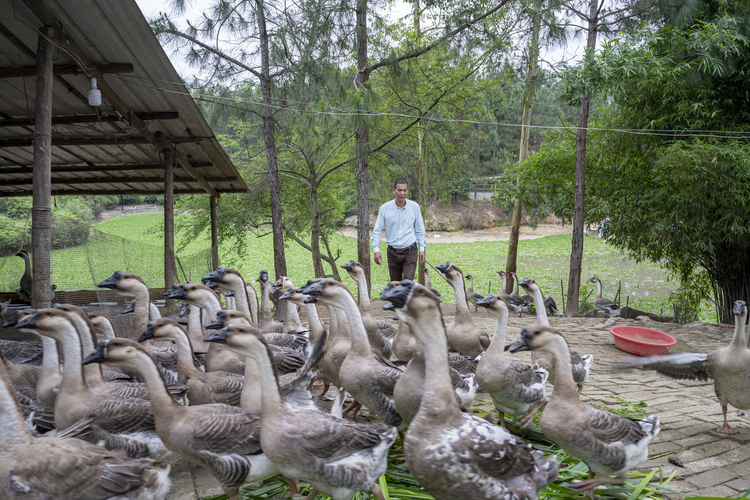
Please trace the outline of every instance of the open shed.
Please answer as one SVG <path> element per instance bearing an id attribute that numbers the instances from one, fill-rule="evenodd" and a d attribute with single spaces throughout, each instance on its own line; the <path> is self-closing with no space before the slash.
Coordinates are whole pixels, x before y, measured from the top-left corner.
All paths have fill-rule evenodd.
<path id="1" fill-rule="evenodd" d="M 165 196 L 165 283 L 168 288 L 175 280 L 173 194 L 204 194 L 211 196 L 212 250 L 214 265 L 218 265 L 216 226 L 216 199 L 223 193 L 246 192 L 247 186 L 212 132 L 134 0 L 14 0 L 0 3 L 0 178 L 0 197 L 33 196 L 32 219 L 33 251 L 33 307 L 49 306 L 50 268 L 50 204 L 52 195 L 133 195 L 152 194 Z M 94 79 L 101 94 L 101 104 L 97 106 L 88 103 Z"/>

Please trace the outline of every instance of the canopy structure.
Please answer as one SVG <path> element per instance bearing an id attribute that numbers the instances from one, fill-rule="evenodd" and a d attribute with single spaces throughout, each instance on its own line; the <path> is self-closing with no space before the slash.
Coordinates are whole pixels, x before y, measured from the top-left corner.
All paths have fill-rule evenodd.
<path id="1" fill-rule="evenodd" d="M 209 194 L 214 217 L 216 199 L 220 194 L 246 192 L 247 187 L 215 137 L 134 0 L 13 0 L 0 3 L 0 176 L 0 197 L 33 196 L 32 223 L 34 246 L 34 296 L 39 306 L 45 303 L 38 288 L 49 287 L 49 217 L 50 195 L 131 195 L 152 194 L 165 196 L 165 234 L 166 267 L 173 267 L 173 194 Z M 94 78 L 101 95 L 101 106 L 88 104 Z M 215 216 L 212 242 L 215 248 Z"/>

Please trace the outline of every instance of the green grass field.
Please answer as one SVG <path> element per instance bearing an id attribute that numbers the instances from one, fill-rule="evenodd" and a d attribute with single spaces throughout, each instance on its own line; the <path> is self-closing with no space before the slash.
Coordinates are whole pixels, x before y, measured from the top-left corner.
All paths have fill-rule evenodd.
<path id="1" fill-rule="evenodd" d="M 118 270 L 132 272 L 142 277 L 150 287 L 163 287 L 163 238 L 161 228 L 163 216 L 159 214 L 140 214 L 111 219 L 93 226 L 91 237 L 85 245 L 52 251 L 53 282 L 62 290 L 88 289 Z M 670 315 L 672 308 L 667 297 L 677 284 L 670 283 L 664 270 L 655 263 L 636 263 L 599 238 L 586 238 L 584 246 L 583 280 L 596 274 L 603 280 L 606 297 L 613 298 L 621 280 L 623 305 L 628 295 L 630 305 L 642 310 Z M 552 295 L 562 309 L 560 281 L 567 283 L 571 235 L 558 235 L 519 242 L 519 276 L 535 278 L 546 295 Z M 500 284 L 496 270 L 504 268 L 508 242 L 438 243 L 428 242 L 427 259 L 433 266 L 450 260 L 475 278 L 475 291 L 485 294 L 491 281 L 492 290 L 497 291 Z M 247 232 L 248 253 L 244 257 L 222 248 L 220 254 L 222 264 L 237 269 L 248 279 L 255 279 L 262 268 L 273 272 L 272 239 L 270 235 L 259 237 Z M 179 261 L 178 276 L 180 281 L 188 280 L 197 281 L 209 270 L 209 239 L 208 234 L 190 242 L 176 240 Z M 314 275 L 309 253 L 294 242 L 289 242 L 286 249 L 288 273 L 294 283 L 301 284 Z M 17 257 L 0 258 L 0 285 L 3 291 L 14 291 L 23 272 L 23 261 Z M 356 239 L 335 235 L 331 240 L 332 248 L 341 248 L 341 263 L 356 257 Z M 387 266 L 373 266 L 373 292 L 378 293 L 388 282 Z M 433 285 L 451 301 L 448 285 L 433 271 Z M 354 282 L 341 270 L 346 285 L 354 286 Z M 586 282 L 582 298 L 594 288 Z"/>

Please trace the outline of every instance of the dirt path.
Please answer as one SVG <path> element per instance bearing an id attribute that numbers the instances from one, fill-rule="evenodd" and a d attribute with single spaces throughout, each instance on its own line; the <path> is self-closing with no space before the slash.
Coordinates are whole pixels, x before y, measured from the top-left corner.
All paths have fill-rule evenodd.
<path id="1" fill-rule="evenodd" d="M 510 226 L 503 226 L 501 227 L 494 227 L 483 230 L 464 230 L 452 232 L 427 232 L 427 242 L 430 244 L 453 243 L 466 243 L 480 241 L 508 241 L 510 238 Z M 552 235 L 565 234 L 572 234 L 572 225 L 564 226 L 556 224 L 541 224 L 535 228 L 528 226 L 521 226 L 519 239 L 534 239 Z M 339 233 L 345 236 L 356 238 L 357 234 L 356 228 L 346 226 Z"/>

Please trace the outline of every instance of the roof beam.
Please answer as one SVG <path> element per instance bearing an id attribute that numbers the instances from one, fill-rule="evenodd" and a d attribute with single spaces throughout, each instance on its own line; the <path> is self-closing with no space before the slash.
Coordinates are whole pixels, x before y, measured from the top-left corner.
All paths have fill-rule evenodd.
<path id="1" fill-rule="evenodd" d="M 82 196 L 106 196 L 110 195 L 114 196 L 145 195 L 163 196 L 163 191 L 145 190 L 58 190 L 52 189 L 52 196 L 65 196 L 69 195 Z M 0 198 L 13 197 L 28 197 L 32 195 L 32 191 L 14 191 L 12 192 L 0 191 Z M 201 189 L 183 189 L 181 190 L 175 189 L 173 194 L 180 195 L 205 194 L 205 190 Z M 246 188 L 232 188 L 230 189 L 221 189 L 220 193 L 246 193 Z"/>
<path id="2" fill-rule="evenodd" d="M 102 115 L 92 114 L 87 115 L 76 115 L 52 117 L 52 125 L 59 125 L 83 123 L 111 122 L 126 121 L 128 120 L 120 115 L 112 114 Z M 135 114 L 139 119 L 148 121 L 155 120 L 170 120 L 179 119 L 179 112 L 144 112 Z M 0 120 L 0 128 L 5 127 L 18 127 L 33 126 L 34 122 L 34 118 L 12 118 L 8 119 Z"/>
<path id="3" fill-rule="evenodd" d="M 6 68 L 0 68 L 0 79 L 10 78 L 31 77 L 36 77 L 36 66 L 22 66 L 24 67 Z M 117 63 L 113 64 L 96 64 L 95 67 L 101 73 L 110 73 L 115 74 L 130 73 L 134 72 L 134 68 L 133 64 L 127 63 L 120 64 Z M 87 75 L 84 71 L 79 68 L 77 64 L 53 65 L 53 75 Z"/>
<path id="4" fill-rule="evenodd" d="M 113 184 L 146 183 L 163 183 L 165 178 L 161 177 L 148 176 L 150 177 L 108 177 L 70 178 L 52 178 L 52 184 L 63 185 Z M 11 179 L 2 181 L 2 186 L 24 186 L 33 184 L 32 178 L 26 179 Z M 238 177 L 217 177 L 215 178 L 207 178 L 206 182 L 236 182 Z M 195 179 L 191 177 L 175 177 L 174 183 L 198 183 Z"/>
<path id="5" fill-rule="evenodd" d="M 87 68 L 92 67 L 92 76 L 96 78 L 103 98 L 123 116 L 130 116 L 134 112 L 116 92 L 111 88 L 102 74 L 96 68 L 88 55 L 55 16 L 51 9 L 42 1 L 36 0 L 24 0 L 25 4 L 44 25 L 56 27 L 61 32 L 59 43 L 65 46 Z M 178 163 L 203 187 L 208 194 L 219 197 L 219 193 L 210 186 L 201 173 L 191 167 L 184 153 L 178 152 L 174 141 L 162 137 L 160 141 L 145 123 L 136 116 L 133 116 L 131 124 L 151 143 L 163 148 L 167 148 L 175 152 Z"/>
<path id="6" fill-rule="evenodd" d="M 162 170 L 164 165 L 157 163 L 150 164 L 129 164 L 107 165 L 87 165 L 83 166 L 69 165 L 52 165 L 52 173 L 78 173 L 97 172 L 120 171 L 157 170 Z M 8 174 L 32 174 L 32 166 L 8 167 L 0 166 L 0 176 Z M 191 164 L 193 168 L 198 168 L 213 167 L 213 162 L 197 162 Z"/>
<path id="7" fill-rule="evenodd" d="M 52 146 L 80 146 L 103 145 L 116 145 L 120 146 L 148 144 L 152 142 L 147 137 L 135 135 L 135 136 L 92 137 L 91 136 L 73 137 L 52 137 Z M 23 138 L 19 139 L 0 140 L 0 149 L 4 148 L 19 147 L 33 147 L 33 136 Z M 193 143 L 197 144 L 208 138 L 198 137 L 175 137 L 167 140 L 174 144 Z"/>

